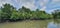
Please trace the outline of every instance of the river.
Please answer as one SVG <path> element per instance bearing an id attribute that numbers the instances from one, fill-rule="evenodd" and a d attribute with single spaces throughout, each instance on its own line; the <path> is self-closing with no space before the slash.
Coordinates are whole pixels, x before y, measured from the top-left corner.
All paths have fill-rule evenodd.
<path id="1" fill-rule="evenodd" d="M 10 22 L 0 23 L 0 28 L 60 28 L 60 20 L 25 20 L 27 21 L 15 22 Z"/>

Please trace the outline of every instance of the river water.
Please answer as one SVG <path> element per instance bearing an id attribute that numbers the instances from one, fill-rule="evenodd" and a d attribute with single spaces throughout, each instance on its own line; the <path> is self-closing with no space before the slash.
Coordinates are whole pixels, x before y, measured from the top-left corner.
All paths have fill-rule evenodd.
<path id="1" fill-rule="evenodd" d="M 28 21 L 29 20 L 25 21 L 17 22 L 12 22 L 0 23 L 0 28 L 60 28 L 60 20 L 36 20 L 38 21 L 34 20 L 30 20 Z"/>

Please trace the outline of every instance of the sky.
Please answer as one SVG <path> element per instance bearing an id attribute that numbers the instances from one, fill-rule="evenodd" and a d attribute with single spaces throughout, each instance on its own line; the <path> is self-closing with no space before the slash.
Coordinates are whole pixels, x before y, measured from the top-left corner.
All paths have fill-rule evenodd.
<path id="1" fill-rule="evenodd" d="M 0 7 L 4 5 L 2 4 L 8 3 L 12 5 L 18 9 L 22 7 L 23 6 L 27 7 L 25 8 L 30 8 L 32 10 L 36 10 L 37 8 L 43 11 L 44 10 L 48 13 L 50 13 L 54 11 L 55 10 L 60 9 L 60 0 L 0 0 Z"/>

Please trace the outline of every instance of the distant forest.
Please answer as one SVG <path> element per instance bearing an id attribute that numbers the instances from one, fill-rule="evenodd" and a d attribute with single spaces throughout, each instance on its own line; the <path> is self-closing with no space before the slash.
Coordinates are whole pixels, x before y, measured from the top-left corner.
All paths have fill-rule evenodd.
<path id="1" fill-rule="evenodd" d="M 18 9 L 18 10 L 14 7 L 12 5 L 5 3 L 7 4 L 3 4 L 3 7 L 0 8 L 0 22 L 4 22 L 8 20 L 8 21 L 13 22 L 11 21 L 15 21 L 28 20 L 41 20 L 54 19 L 60 19 L 60 10 L 58 9 L 53 12 L 51 13 L 53 14 L 49 14 L 44 11 L 42 11 L 38 9 L 34 10 L 36 11 L 30 11 L 32 10 L 23 6 L 21 6 L 23 7 Z"/>

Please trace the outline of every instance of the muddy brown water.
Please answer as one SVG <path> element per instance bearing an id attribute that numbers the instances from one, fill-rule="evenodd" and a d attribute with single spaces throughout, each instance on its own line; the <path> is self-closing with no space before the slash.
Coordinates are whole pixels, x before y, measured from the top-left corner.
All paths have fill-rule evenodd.
<path id="1" fill-rule="evenodd" d="M 26 20 L 28 21 L 16 22 L 10 22 L 0 23 L 0 28 L 60 28 L 60 20 Z"/>

